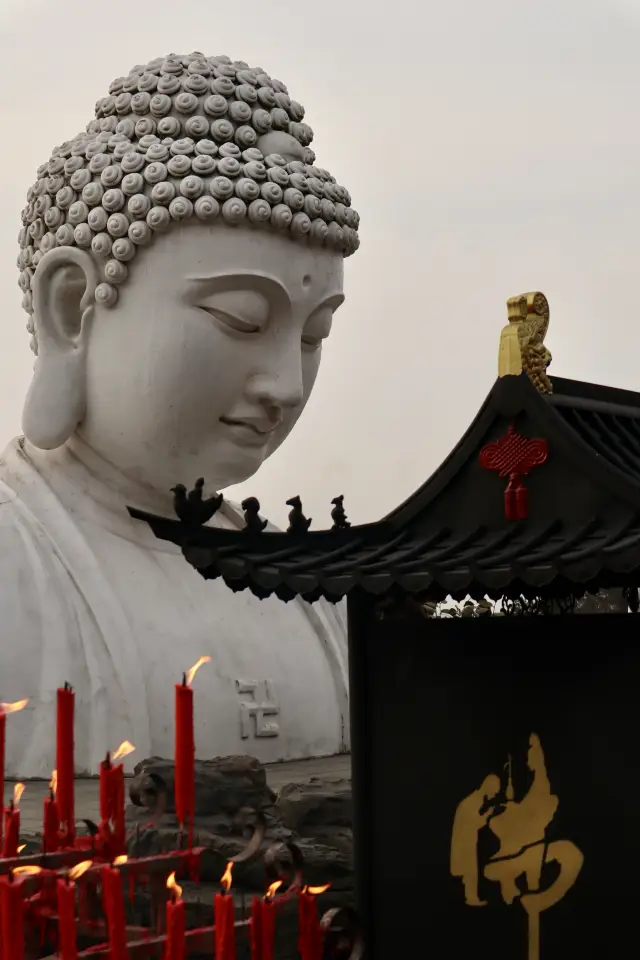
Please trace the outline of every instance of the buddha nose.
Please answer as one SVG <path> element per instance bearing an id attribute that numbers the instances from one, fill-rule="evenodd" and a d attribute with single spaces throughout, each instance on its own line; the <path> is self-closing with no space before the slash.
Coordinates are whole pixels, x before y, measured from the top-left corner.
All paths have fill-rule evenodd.
<path id="1" fill-rule="evenodd" d="M 269 411 L 270 415 L 277 416 L 278 412 L 288 408 L 294 408 L 300 405 L 303 399 L 303 388 L 301 360 L 290 358 L 286 364 L 280 363 L 273 370 L 263 371 L 251 378 L 247 386 L 247 395 L 250 400 L 259 404 Z"/>

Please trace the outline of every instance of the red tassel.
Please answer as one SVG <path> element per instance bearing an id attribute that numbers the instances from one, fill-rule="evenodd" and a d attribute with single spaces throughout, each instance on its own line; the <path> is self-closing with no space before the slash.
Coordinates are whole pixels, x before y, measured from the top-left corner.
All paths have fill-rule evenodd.
<path id="1" fill-rule="evenodd" d="M 516 481 L 515 475 L 511 475 L 511 476 L 504 492 L 504 500 L 505 516 L 507 520 L 513 520 L 517 519 L 517 505 L 515 485 Z"/>
<path id="2" fill-rule="evenodd" d="M 519 482 L 515 492 L 516 506 L 516 511 L 517 519 L 526 519 L 528 516 L 528 491 L 522 482 Z"/>

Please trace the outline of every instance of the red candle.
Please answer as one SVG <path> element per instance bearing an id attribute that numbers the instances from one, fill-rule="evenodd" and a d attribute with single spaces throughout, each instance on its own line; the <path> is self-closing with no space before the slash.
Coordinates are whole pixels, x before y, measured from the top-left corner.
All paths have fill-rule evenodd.
<path id="1" fill-rule="evenodd" d="M 111 765 L 111 758 L 108 752 L 104 760 L 100 764 L 99 791 L 100 813 L 101 820 L 106 822 L 110 819 L 111 813 L 111 799 L 110 795 L 111 783 L 110 776 L 112 768 Z"/>
<path id="2" fill-rule="evenodd" d="M 262 910 L 263 902 L 260 897 L 255 896 L 252 903 L 250 923 L 250 934 L 251 960 L 262 960 Z"/>
<path id="3" fill-rule="evenodd" d="M 113 829 L 115 852 L 119 856 L 125 852 L 126 846 L 125 805 L 125 793 L 124 770 L 123 763 L 112 766 L 110 777 L 111 817 Z M 123 741 L 113 755 L 112 761 L 116 761 L 129 755 L 135 750 L 134 745 L 128 741 Z"/>
<path id="4" fill-rule="evenodd" d="M 24 786 L 21 782 L 14 785 L 13 800 L 9 807 L 4 810 L 4 837 L 2 849 L 2 854 L 3 858 L 12 858 L 17 857 L 18 852 L 20 829 L 20 813 L 18 804 L 24 790 Z"/>
<path id="5" fill-rule="evenodd" d="M 195 801 L 195 748 L 193 714 L 193 694 L 191 684 L 198 669 L 212 658 L 208 656 L 202 656 L 183 678 L 182 684 L 176 684 L 175 693 L 175 750 L 174 789 L 176 813 L 181 830 L 188 824 L 189 832 L 189 846 L 192 842 Z"/>
<path id="6" fill-rule="evenodd" d="M 125 804 L 125 796 L 124 773 L 123 764 L 119 764 L 111 769 L 111 777 L 112 815 L 114 852 L 115 856 L 124 854 L 126 847 Z"/>
<path id="7" fill-rule="evenodd" d="M 107 753 L 105 759 L 100 765 L 100 815 L 102 820 L 115 822 L 118 818 L 121 806 L 124 815 L 124 769 L 122 764 L 114 765 L 117 761 L 129 755 L 135 750 L 135 746 L 128 741 L 124 741 L 113 754 Z"/>
<path id="8" fill-rule="evenodd" d="M 299 938 L 298 947 L 301 960 L 322 960 L 323 942 L 324 937 L 320 924 L 318 914 L 316 896 L 326 891 L 330 885 L 319 887 L 304 887 L 299 896 Z"/>
<path id="9" fill-rule="evenodd" d="M 0 845 L 3 840 L 4 818 L 4 784 L 5 762 L 6 719 L 6 715 L 3 709 L 4 705 L 0 705 Z"/>
<path id="10" fill-rule="evenodd" d="M 222 891 L 215 895 L 214 908 L 215 954 L 216 960 L 236 960 L 235 913 L 233 897 L 229 892 L 231 886 L 233 862 L 229 861 L 221 881 Z"/>
<path id="11" fill-rule="evenodd" d="M 122 855 L 126 847 L 124 764 L 113 765 L 111 755 L 107 754 L 106 758 L 100 765 L 100 813 L 103 824 L 111 824 L 112 843 L 113 847 L 112 855 Z M 130 753 L 136 748 L 126 740 L 114 754 L 113 759 L 117 759 Z"/>
<path id="12" fill-rule="evenodd" d="M 56 800 L 51 794 L 44 802 L 42 848 L 44 853 L 49 853 L 56 852 L 58 845 L 59 818 Z"/>
<path id="13" fill-rule="evenodd" d="M 56 882 L 57 896 L 59 952 L 62 960 L 76 960 L 77 956 L 76 927 L 76 884 L 68 879 L 58 878 Z"/>
<path id="14" fill-rule="evenodd" d="M 216 952 L 215 953 L 216 960 L 236 960 L 235 911 L 233 895 L 225 893 L 215 895 L 214 911 Z"/>
<path id="15" fill-rule="evenodd" d="M 27 704 L 29 700 L 26 699 L 12 703 L 0 703 L 0 846 L 1 848 L 3 837 L 4 815 L 5 808 L 4 801 L 5 777 L 5 753 L 6 731 L 6 714 L 16 712 L 22 710 Z"/>
<path id="16" fill-rule="evenodd" d="M 104 866 L 101 871 L 104 901 L 104 906 L 107 922 L 111 960 L 127 960 L 127 947 L 124 899 L 121 874 L 119 870 L 109 866 Z"/>
<path id="17" fill-rule="evenodd" d="M 275 952 L 275 905 L 272 900 L 268 898 L 264 898 L 262 905 L 262 916 L 261 931 L 262 951 L 260 960 L 274 960 Z"/>
<path id="18" fill-rule="evenodd" d="M 0 941 L 2 945 L 2 960 L 24 960 L 25 947 L 24 926 L 24 908 L 23 881 L 14 879 L 11 873 L 7 876 L 0 876 Z"/>
<path id="19" fill-rule="evenodd" d="M 53 770 L 52 777 L 50 784 L 50 794 L 44 801 L 42 849 L 44 853 L 56 852 L 58 848 L 60 822 L 57 802 L 55 797 L 57 786 L 57 771 Z"/>
<path id="20" fill-rule="evenodd" d="M 61 960 L 76 960 L 77 956 L 76 925 L 76 885 L 75 881 L 87 871 L 92 865 L 92 861 L 88 860 L 77 864 L 69 870 L 69 875 L 65 878 L 60 877 L 56 881 L 58 916 L 58 943 Z"/>
<path id="21" fill-rule="evenodd" d="M 195 749 L 193 723 L 193 691 L 184 677 L 182 684 L 176 684 L 175 691 L 175 805 L 178 822 L 183 831 L 187 824 L 191 825 L 194 808 L 195 786 Z"/>
<path id="22" fill-rule="evenodd" d="M 74 793 L 74 725 L 75 695 L 68 683 L 62 688 L 57 689 L 57 728 L 56 761 L 58 785 L 57 790 L 57 801 L 60 820 L 67 840 L 71 846 L 75 835 Z"/>
<path id="23" fill-rule="evenodd" d="M 166 903 L 166 931 L 167 941 L 166 960 L 183 960 L 185 952 L 185 931 L 186 925 L 185 904 L 181 897 L 182 889 L 175 879 L 174 871 L 167 880 L 167 886 L 172 892 L 172 897 Z"/>
<path id="24" fill-rule="evenodd" d="M 275 906 L 273 898 L 277 889 L 282 885 L 282 881 L 272 884 L 264 898 L 255 897 L 252 904 L 251 925 L 251 960 L 274 960 L 275 954 Z"/>

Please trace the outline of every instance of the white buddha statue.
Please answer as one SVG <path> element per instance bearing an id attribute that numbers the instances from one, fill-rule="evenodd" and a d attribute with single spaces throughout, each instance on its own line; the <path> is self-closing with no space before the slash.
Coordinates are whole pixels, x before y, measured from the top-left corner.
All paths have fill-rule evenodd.
<path id="1" fill-rule="evenodd" d="M 55 688 L 67 681 L 76 689 L 76 772 L 95 772 L 105 753 L 127 738 L 137 746 L 128 767 L 146 755 L 173 755 L 173 684 L 204 654 L 213 659 L 196 677 L 196 750 L 200 757 L 247 752 L 265 762 L 331 754 L 348 749 L 346 636 L 342 609 L 321 603 L 262 601 L 200 578 L 174 546 L 155 539 L 147 525 L 129 518 L 127 504 L 171 517 L 173 485 L 205 477 L 207 494 L 250 478 L 287 437 L 307 402 L 318 371 L 322 346 L 343 296 L 343 258 L 358 249 L 358 219 L 346 190 L 314 163 L 311 131 L 283 84 L 240 62 L 197 54 L 155 60 L 114 81 L 85 132 L 54 150 L 29 191 L 20 234 L 20 278 L 36 362 L 23 416 L 23 435 L 11 443 L 0 460 L 0 702 L 29 697 L 29 707 L 7 723 L 7 776 L 48 777 L 54 764 Z M 241 510 L 226 501 L 211 523 L 241 528 Z"/>

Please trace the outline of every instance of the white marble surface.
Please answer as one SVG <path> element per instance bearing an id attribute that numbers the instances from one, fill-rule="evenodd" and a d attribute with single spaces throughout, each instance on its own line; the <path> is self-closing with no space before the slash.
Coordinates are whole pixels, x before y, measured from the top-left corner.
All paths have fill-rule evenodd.
<path id="1" fill-rule="evenodd" d="M 54 764 L 55 688 L 69 681 L 77 695 L 76 760 L 78 773 L 94 772 L 105 753 L 126 739 L 137 745 L 136 757 L 173 753 L 173 684 L 204 654 L 213 658 L 196 680 L 196 748 L 200 756 L 250 752 L 264 762 L 327 755 L 349 748 L 345 612 L 323 603 L 264 601 L 201 579 L 172 545 L 156 541 L 144 524 L 128 518 L 127 505 L 171 516 L 171 487 L 205 477 L 209 494 L 251 477 L 292 431 L 311 394 L 334 313 L 343 301 L 343 257 L 354 250 L 358 220 L 347 192 L 315 164 L 302 106 L 290 98 L 284 85 L 238 62 L 195 55 L 154 61 L 115 82 L 84 134 L 57 149 L 30 190 L 21 233 L 21 285 L 37 358 L 23 416 L 24 437 L 14 441 L 0 458 L 0 702 L 29 697 L 28 708 L 7 723 L 7 774 L 19 777 L 48 777 Z M 289 216 L 280 222 L 278 202 L 262 224 L 245 202 L 258 190 L 268 208 L 280 178 Z M 233 529 L 243 525 L 238 509 L 227 503 L 211 521 Z M 199 216 L 195 204 L 212 211 L 230 184 L 235 203 L 219 216 Z M 223 109 L 234 120 L 226 126 L 211 113 Z M 210 157 L 211 183 L 201 178 Z M 242 125 L 249 116 L 256 139 Z M 201 107 L 209 126 L 196 123 Z"/>

